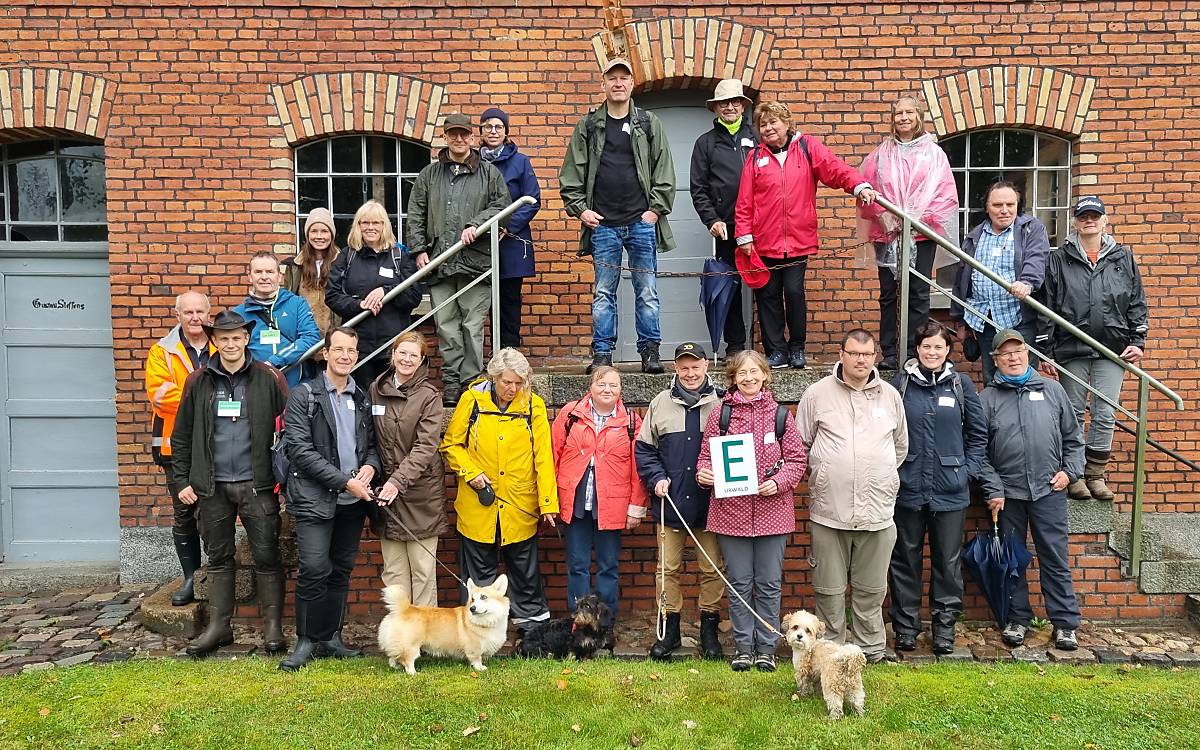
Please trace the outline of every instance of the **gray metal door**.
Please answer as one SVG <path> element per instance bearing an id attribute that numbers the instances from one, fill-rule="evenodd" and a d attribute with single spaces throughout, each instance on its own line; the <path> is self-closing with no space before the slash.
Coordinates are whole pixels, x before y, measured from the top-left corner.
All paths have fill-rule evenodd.
<path id="1" fill-rule="evenodd" d="M 635 97 L 636 105 L 654 112 L 660 119 L 668 136 L 675 167 L 677 192 L 669 219 L 676 242 L 676 249 L 658 256 L 659 271 L 700 271 L 705 260 L 713 256 L 713 242 L 692 205 L 689 187 L 691 154 L 696 138 L 712 127 L 713 115 L 703 106 L 708 94 L 699 91 L 669 93 Z M 699 303 L 699 278 L 659 278 L 658 283 L 663 358 L 671 358 L 677 345 L 685 341 L 703 342 L 707 350 L 709 338 L 702 308 Z M 619 312 L 618 340 L 614 358 L 618 361 L 637 361 L 633 290 L 626 272 L 618 293 Z"/>
<path id="2" fill-rule="evenodd" d="M 9 563 L 117 561 L 119 532 L 115 414 L 115 380 L 108 264 L 104 258 L 0 258 L 0 288 L 3 294 L 0 353 L 0 398 L 4 405 L 0 434 L 0 557 Z"/>

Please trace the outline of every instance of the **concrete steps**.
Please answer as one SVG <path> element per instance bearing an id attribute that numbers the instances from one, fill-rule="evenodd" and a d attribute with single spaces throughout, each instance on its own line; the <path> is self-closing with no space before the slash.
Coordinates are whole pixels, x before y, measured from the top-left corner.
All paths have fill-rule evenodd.
<path id="1" fill-rule="evenodd" d="M 1142 540 L 1142 560 L 1138 588 L 1144 593 L 1179 593 L 1200 594 L 1200 513 L 1145 513 L 1143 517 Z M 1128 576 L 1132 574 L 1129 562 L 1131 554 L 1131 515 L 1119 513 L 1114 520 L 1114 526 L 1109 535 L 1109 547 L 1122 558 L 1122 570 Z"/>

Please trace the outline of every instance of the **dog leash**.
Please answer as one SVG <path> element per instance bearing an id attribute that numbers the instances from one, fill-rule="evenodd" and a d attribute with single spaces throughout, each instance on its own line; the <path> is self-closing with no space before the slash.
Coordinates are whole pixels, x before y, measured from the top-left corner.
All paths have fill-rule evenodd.
<path id="1" fill-rule="evenodd" d="M 378 505 L 408 534 L 415 540 L 420 539 L 400 518 L 398 514 L 394 511 L 390 503 Z M 467 587 L 466 582 L 461 578 L 438 558 L 436 554 L 422 545 L 417 546 L 432 556 L 436 564 L 440 566 L 465 588 Z M 378 502 L 373 492 L 370 496 Z"/>

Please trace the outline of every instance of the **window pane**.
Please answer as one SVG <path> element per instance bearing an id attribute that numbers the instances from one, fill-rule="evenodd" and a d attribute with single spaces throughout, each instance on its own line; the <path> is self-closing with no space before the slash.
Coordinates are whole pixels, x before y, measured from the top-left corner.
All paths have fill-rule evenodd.
<path id="1" fill-rule="evenodd" d="M 966 172 L 954 172 L 953 174 L 957 188 L 958 201 L 960 206 L 965 205 L 965 196 L 966 176 Z"/>
<path id="2" fill-rule="evenodd" d="M 54 159 L 40 159 L 9 164 L 8 173 L 10 196 L 11 221 L 57 222 L 57 178 Z"/>
<path id="3" fill-rule="evenodd" d="M 1003 164 L 1006 168 L 1034 166 L 1034 137 L 1032 133 L 1017 131 L 1004 131 L 1004 160 Z"/>
<path id="4" fill-rule="evenodd" d="M 1040 166 L 1060 166 L 1065 167 L 1069 166 L 1069 143 L 1063 139 L 1042 135 L 1038 137 L 1038 162 Z"/>
<path id="5" fill-rule="evenodd" d="M 366 137 L 366 145 L 367 173 L 395 174 L 397 166 L 396 162 L 397 154 L 396 139 L 378 136 Z"/>
<path id="6" fill-rule="evenodd" d="M 432 161 L 430 148 L 423 144 L 406 141 L 400 141 L 401 165 L 403 173 L 417 173 Z"/>
<path id="7" fill-rule="evenodd" d="M 14 242 L 25 241 L 59 241 L 58 226 L 54 225 L 12 225 L 10 228 L 11 235 L 10 239 Z"/>
<path id="8" fill-rule="evenodd" d="M 38 141 L 32 141 L 15 143 L 8 146 L 8 150 L 7 159 L 14 160 L 26 158 L 52 155 L 54 152 L 54 144 L 52 140 L 42 140 Z"/>
<path id="9" fill-rule="evenodd" d="M 326 173 L 328 169 L 327 155 L 328 147 L 328 140 L 323 140 L 300 147 L 296 151 L 296 171 L 301 174 L 308 173 Z"/>
<path id="10" fill-rule="evenodd" d="M 64 155 L 100 159 L 104 159 L 104 151 L 103 144 L 99 144 L 82 141 L 59 141 L 59 153 Z"/>
<path id="11" fill-rule="evenodd" d="M 104 222 L 106 218 L 105 193 L 105 170 L 103 161 L 77 159 L 59 159 L 60 182 L 62 191 L 62 220 L 76 222 Z"/>
<path id="12" fill-rule="evenodd" d="M 335 216 L 335 225 L 337 230 L 336 235 L 335 242 L 339 248 L 343 248 L 347 246 L 347 239 L 352 226 L 353 216 Z"/>
<path id="13" fill-rule="evenodd" d="M 998 167 L 1000 163 L 1000 131 L 986 131 L 970 135 L 969 163 L 972 168 L 983 167 Z"/>
<path id="14" fill-rule="evenodd" d="M 940 142 L 942 148 L 946 153 L 950 164 L 952 168 L 961 168 L 966 166 L 965 150 L 966 144 L 966 136 L 954 136 Z"/>
<path id="15" fill-rule="evenodd" d="M 314 209 L 320 207 L 329 208 L 328 183 L 327 177 L 302 177 L 297 179 L 298 193 L 297 191 L 298 211 L 301 215 L 306 215 Z"/>
<path id="16" fill-rule="evenodd" d="M 332 172 L 337 173 L 363 173 L 362 138 L 358 136 L 331 139 L 330 143 L 332 158 Z"/>
<path id="17" fill-rule="evenodd" d="M 377 176 L 368 178 L 368 189 L 370 198 L 386 205 L 386 192 L 388 183 L 394 183 L 395 177 L 390 177 Z"/>
<path id="18" fill-rule="evenodd" d="M 394 176 L 384 180 L 385 195 L 381 201 L 389 214 L 397 214 L 399 210 L 397 203 L 397 180 Z"/>
<path id="19" fill-rule="evenodd" d="M 1067 208 L 1061 209 L 1045 209 L 1036 211 L 1035 215 L 1046 226 L 1051 246 L 1056 247 L 1064 240 L 1069 229 Z"/>
<path id="20" fill-rule="evenodd" d="M 332 182 L 332 203 L 334 213 L 352 216 L 365 202 L 367 194 L 368 179 L 360 177 L 333 177 Z"/>
<path id="21" fill-rule="evenodd" d="M 1034 207 L 1039 208 L 1064 207 L 1067 202 L 1067 190 L 1068 172 L 1064 170 L 1042 170 L 1038 172 L 1036 198 Z"/>
<path id="22" fill-rule="evenodd" d="M 100 242 L 107 241 L 108 237 L 108 232 L 107 227 L 102 225 L 84 226 L 72 226 L 68 225 L 63 227 L 63 241 L 88 242 Z"/>

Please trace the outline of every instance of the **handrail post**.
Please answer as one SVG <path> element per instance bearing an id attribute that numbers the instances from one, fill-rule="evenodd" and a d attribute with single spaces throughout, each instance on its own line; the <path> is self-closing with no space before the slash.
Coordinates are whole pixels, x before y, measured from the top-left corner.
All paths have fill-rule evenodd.
<path id="1" fill-rule="evenodd" d="M 1131 529 L 1130 562 L 1132 577 L 1139 577 L 1142 553 L 1143 497 L 1145 482 L 1145 468 L 1147 433 L 1147 413 L 1149 405 L 1149 380 L 1145 377 L 1140 377 L 1138 388 L 1138 420 L 1136 434 L 1134 474 L 1134 492 L 1131 516 Z"/>
<path id="2" fill-rule="evenodd" d="M 908 341 L 909 314 L 910 276 L 909 272 L 912 249 L 911 244 L 911 236 L 912 226 L 909 218 L 906 214 L 903 218 L 897 264 L 895 271 L 896 280 L 899 285 L 899 312 L 898 316 L 899 324 L 896 332 L 898 357 L 896 366 L 903 368 L 909 354 L 907 349 Z"/>
<path id="3" fill-rule="evenodd" d="M 497 227 L 493 227 L 490 233 L 491 267 L 491 331 L 492 357 L 500 351 L 500 282 L 499 270 L 500 266 L 499 239 L 500 233 Z"/>

